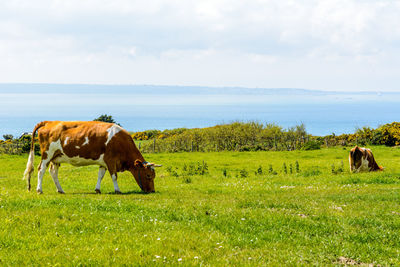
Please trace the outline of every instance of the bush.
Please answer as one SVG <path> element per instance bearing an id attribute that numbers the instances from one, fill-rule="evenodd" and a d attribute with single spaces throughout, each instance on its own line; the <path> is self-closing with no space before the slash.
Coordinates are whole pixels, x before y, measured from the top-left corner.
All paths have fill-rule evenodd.
<path id="1" fill-rule="evenodd" d="M 239 177 L 244 178 L 248 177 L 248 173 L 246 169 L 241 169 L 239 172 Z"/>
<path id="2" fill-rule="evenodd" d="M 299 163 L 296 159 L 295 166 L 296 173 L 299 173 L 300 171 Z"/>
<path id="3" fill-rule="evenodd" d="M 286 163 L 283 163 L 283 167 L 282 167 L 284 175 L 285 174 L 287 174 L 287 168 Z"/>
<path id="4" fill-rule="evenodd" d="M 377 131 L 379 131 L 381 136 L 381 144 L 385 144 L 387 146 L 395 146 L 400 145 L 400 123 L 398 122 L 394 122 L 390 124 L 386 124 L 378 128 Z"/>
<path id="5" fill-rule="evenodd" d="M 105 114 L 101 115 L 97 118 L 92 121 L 98 121 L 110 123 L 115 123 L 121 126 L 120 124 L 115 121 L 111 115 L 110 115 Z"/>
<path id="6" fill-rule="evenodd" d="M 171 176 L 175 177 L 179 177 L 179 175 L 176 169 L 177 168 L 173 168 L 170 166 L 169 165 L 166 169 L 166 170 Z"/>
<path id="7" fill-rule="evenodd" d="M 259 166 L 256 172 L 254 173 L 257 175 L 262 175 L 263 173 L 262 166 Z"/>
<path id="8" fill-rule="evenodd" d="M 273 175 L 277 175 L 278 174 L 275 170 L 274 172 L 272 165 L 270 164 L 268 169 L 268 173 Z"/>
<path id="9" fill-rule="evenodd" d="M 3 134 L 3 137 L 5 141 L 10 140 L 14 139 L 13 138 L 13 135 L 9 134 L 5 134 L 4 136 Z"/>
<path id="10" fill-rule="evenodd" d="M 344 171 L 344 164 L 342 160 L 341 163 L 339 166 L 339 167 L 336 168 L 334 164 L 332 164 L 331 169 L 332 174 L 336 174 L 343 173 Z"/>
<path id="11" fill-rule="evenodd" d="M 234 123 L 218 125 L 213 127 L 188 129 L 182 128 L 171 130 L 166 130 L 155 133 L 154 137 L 150 136 L 148 131 L 143 132 L 149 139 L 156 138 L 156 151 L 161 152 L 179 152 L 200 151 L 204 152 L 215 151 L 249 151 L 272 150 L 284 150 L 301 148 L 304 142 L 309 136 L 305 131 L 304 125 L 290 129 L 290 134 L 287 134 L 289 130 L 284 130 L 280 127 L 272 124 L 263 124 L 256 122 L 234 122 Z M 141 149 L 144 152 L 153 152 L 153 143 L 144 143 Z M 136 139 L 136 133 L 132 136 Z"/>
<path id="12" fill-rule="evenodd" d="M 313 140 L 311 141 L 309 141 L 304 144 L 303 149 L 304 150 L 317 150 L 321 148 L 321 144 L 317 141 Z"/>

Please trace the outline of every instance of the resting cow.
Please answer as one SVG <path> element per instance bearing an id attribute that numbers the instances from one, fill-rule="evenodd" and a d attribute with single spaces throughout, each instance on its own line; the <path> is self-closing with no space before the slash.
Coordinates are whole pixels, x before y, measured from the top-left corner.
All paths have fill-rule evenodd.
<path id="1" fill-rule="evenodd" d="M 146 162 L 128 132 L 116 124 L 93 121 L 73 121 L 69 122 L 61 121 L 43 121 L 36 125 L 32 133 L 32 137 L 31 148 L 24 176 L 28 184 L 28 190 L 30 190 L 30 180 L 34 167 L 34 137 L 37 130 L 41 153 L 41 162 L 38 167 L 38 177 L 37 192 L 42 194 L 42 179 L 47 167 L 50 165 L 50 173 L 59 193 L 64 193 L 58 180 L 58 170 L 61 163 L 69 163 L 75 166 L 99 165 L 98 179 L 95 191 L 101 193 L 100 188 L 101 182 L 107 169 L 112 177 L 115 193 L 121 193 L 117 182 L 117 172 L 130 171 L 141 189 L 146 192 L 154 192 L 154 184 L 155 172 L 154 167 L 161 166 Z"/>
<path id="2" fill-rule="evenodd" d="M 361 148 L 357 146 L 355 146 L 350 152 L 349 156 L 350 170 L 352 172 L 373 171 L 378 171 L 383 170 L 383 167 L 379 166 L 378 165 L 375 160 L 371 150 L 367 148 Z"/>

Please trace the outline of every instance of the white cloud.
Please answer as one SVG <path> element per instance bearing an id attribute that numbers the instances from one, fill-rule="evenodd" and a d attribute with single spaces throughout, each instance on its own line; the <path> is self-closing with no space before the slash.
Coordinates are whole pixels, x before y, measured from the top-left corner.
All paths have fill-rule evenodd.
<path id="1" fill-rule="evenodd" d="M 250 1 L 230 0 L 207 0 L 203 1 L 187 0 L 156 1 L 106 0 L 45 0 L 39 1 L 11 0 L 0 2 L 0 82 L 116 83 L 227 85 L 269 87 L 297 87 L 321 89 L 380 89 L 399 90 L 400 65 L 400 2 L 392 0 L 322 0 L 254 0 Z"/>

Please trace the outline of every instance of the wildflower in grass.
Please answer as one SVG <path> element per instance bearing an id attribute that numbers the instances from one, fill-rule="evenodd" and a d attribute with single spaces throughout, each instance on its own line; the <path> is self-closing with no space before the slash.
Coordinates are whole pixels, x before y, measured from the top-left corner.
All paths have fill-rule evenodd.
<path id="1" fill-rule="evenodd" d="M 343 208 L 339 206 L 332 206 L 333 209 L 337 210 L 342 212 L 343 210 Z"/>
<path id="2" fill-rule="evenodd" d="M 295 186 L 288 186 L 284 185 L 286 186 L 282 186 L 279 188 L 295 188 Z"/>

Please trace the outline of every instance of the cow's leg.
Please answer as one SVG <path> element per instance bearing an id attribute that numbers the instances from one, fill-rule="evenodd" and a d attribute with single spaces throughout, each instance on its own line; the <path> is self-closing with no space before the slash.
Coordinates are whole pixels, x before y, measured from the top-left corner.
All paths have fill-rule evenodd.
<path id="1" fill-rule="evenodd" d="M 121 194 L 121 192 L 118 186 L 117 179 L 117 173 L 113 173 L 112 175 L 111 173 L 112 181 L 113 179 L 114 189 L 116 194 Z"/>
<path id="2" fill-rule="evenodd" d="M 101 182 L 105 174 L 106 170 L 106 168 L 102 167 L 100 167 L 99 170 L 98 175 L 98 179 L 95 190 L 96 192 L 96 193 L 100 194 L 101 192 L 100 190 Z"/>
<path id="3" fill-rule="evenodd" d="M 60 164 L 52 163 L 49 169 L 50 174 L 52 177 L 57 189 L 57 192 L 63 194 L 65 193 L 62 188 L 59 182 L 58 177 L 58 170 L 60 166 Z"/>
<path id="4" fill-rule="evenodd" d="M 43 193 L 42 188 L 42 184 L 43 176 L 46 170 L 49 163 L 49 160 L 44 160 L 43 157 L 39 165 L 38 170 L 38 175 L 37 192 L 39 193 Z"/>

